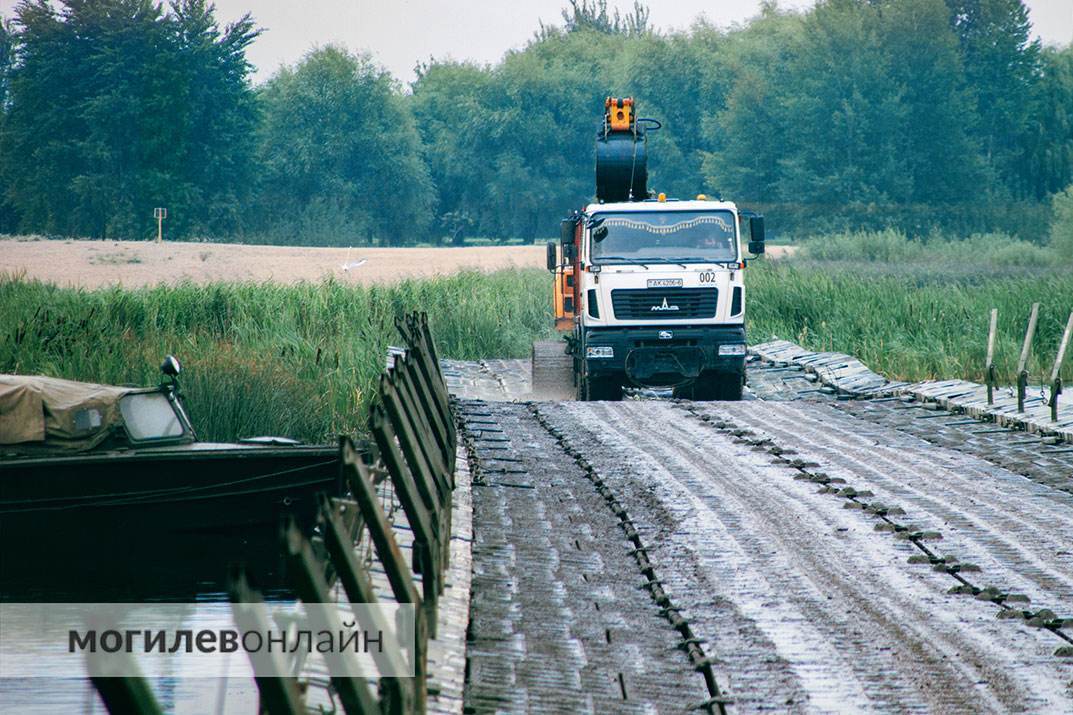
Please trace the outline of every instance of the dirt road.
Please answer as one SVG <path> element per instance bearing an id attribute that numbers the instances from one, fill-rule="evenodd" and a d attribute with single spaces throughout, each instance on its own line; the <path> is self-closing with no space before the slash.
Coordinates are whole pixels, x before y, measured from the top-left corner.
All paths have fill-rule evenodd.
<path id="1" fill-rule="evenodd" d="M 506 683 L 490 665 L 505 654 L 522 663 L 536 643 L 566 643 L 574 661 L 559 661 L 563 674 L 582 672 L 573 692 L 580 698 L 587 684 L 631 679 L 648 685 L 618 693 L 620 704 L 676 713 L 710 699 L 666 620 L 672 611 L 688 622 L 719 686 L 719 697 L 708 702 L 729 712 L 1073 712 L 1073 634 L 1073 588 L 1073 469 L 1065 482 L 1012 473 L 991 458 L 933 444 L 899 427 L 894 417 L 845 410 L 832 398 L 794 399 L 768 385 L 740 403 L 691 403 L 649 399 L 607 403 L 490 401 L 525 398 L 524 362 L 450 365 L 456 392 L 485 399 L 463 404 L 481 486 L 474 491 L 474 570 L 494 562 L 495 582 L 476 583 L 470 623 L 486 643 L 498 643 L 471 673 L 467 704 L 489 704 Z M 507 711 L 547 701 L 547 671 L 513 670 L 508 690 L 524 698 L 502 703 Z M 667 600 L 642 599 L 635 543 L 625 540 L 614 516 L 633 528 Z M 608 652 L 603 631 L 626 627 L 626 659 Z M 612 710 L 616 689 L 590 687 L 589 709 Z M 495 609 L 481 599 L 481 591 L 497 593 Z"/>

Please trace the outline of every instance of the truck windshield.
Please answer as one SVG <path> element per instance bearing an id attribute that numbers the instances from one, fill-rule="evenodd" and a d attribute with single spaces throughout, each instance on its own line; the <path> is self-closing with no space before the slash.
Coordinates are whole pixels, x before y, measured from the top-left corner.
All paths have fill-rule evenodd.
<path id="1" fill-rule="evenodd" d="M 597 213 L 593 219 L 604 219 L 601 225 L 591 231 L 591 260 L 595 263 L 680 262 L 735 262 L 738 258 L 734 215 L 729 211 L 670 211 L 664 210 L 615 213 Z"/>

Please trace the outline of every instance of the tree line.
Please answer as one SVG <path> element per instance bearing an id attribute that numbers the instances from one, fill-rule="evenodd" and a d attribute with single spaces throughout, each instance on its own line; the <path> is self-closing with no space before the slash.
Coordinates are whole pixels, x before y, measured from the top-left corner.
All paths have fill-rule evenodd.
<path id="1" fill-rule="evenodd" d="M 307 245 L 458 243 L 475 237 L 530 240 L 557 233 L 557 218 L 593 194 L 593 141 L 606 95 L 633 95 L 643 115 L 660 119 L 665 127 L 650 137 L 650 186 L 685 199 L 701 192 L 762 209 L 775 233 L 894 227 L 915 235 L 1001 231 L 1045 241 L 1053 197 L 1073 182 L 1073 48 L 1044 47 L 1035 39 L 1022 0 L 822 0 L 808 11 L 782 11 L 771 1 L 750 22 L 726 29 L 700 21 L 684 31 L 656 32 L 640 3 L 625 15 L 608 11 L 605 0 L 571 0 L 559 24 L 541 26 L 530 41 L 493 65 L 433 60 L 418 67 L 416 81 L 404 87 L 370 57 L 332 46 L 315 48 L 255 86 L 245 51 L 260 33 L 252 16 L 222 27 L 207 0 L 23 0 L 0 26 L 0 232 L 137 239 L 153 234 L 152 208 L 168 207 L 168 236 Z"/>

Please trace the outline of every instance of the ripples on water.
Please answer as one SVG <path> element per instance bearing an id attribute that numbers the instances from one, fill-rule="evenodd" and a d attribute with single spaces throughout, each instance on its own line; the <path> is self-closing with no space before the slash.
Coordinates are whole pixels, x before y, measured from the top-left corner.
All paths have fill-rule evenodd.
<path id="1" fill-rule="evenodd" d="M 65 539 L 60 544 L 23 534 L 17 539 L 6 533 L 0 543 L 0 600 L 9 603 L 122 603 L 165 602 L 202 604 L 205 613 L 227 602 L 227 574 L 232 564 L 242 563 L 267 600 L 292 600 L 292 594 L 282 586 L 283 573 L 278 548 L 271 539 L 259 542 L 231 535 L 192 535 L 168 543 L 140 544 L 137 534 L 125 534 L 105 543 L 95 534 L 86 533 L 84 539 Z M 254 680 L 246 678 L 158 678 L 147 681 L 165 712 L 186 713 L 257 713 L 258 695 Z M 0 713 L 107 713 L 90 680 L 83 678 L 38 678 L 19 680 L 0 677 Z M 191 620 L 203 615 L 196 604 L 191 611 Z M 235 653 L 231 658 L 245 658 L 245 653 Z"/>

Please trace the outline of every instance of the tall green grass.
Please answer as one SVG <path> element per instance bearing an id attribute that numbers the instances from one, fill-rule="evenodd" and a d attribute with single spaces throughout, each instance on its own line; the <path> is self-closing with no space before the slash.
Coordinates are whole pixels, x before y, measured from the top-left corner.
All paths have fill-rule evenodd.
<path id="1" fill-rule="evenodd" d="M 201 439 L 226 440 L 261 434 L 284 435 L 317 442 L 333 440 L 335 434 L 362 432 L 368 403 L 385 360 L 386 346 L 398 341 L 394 318 L 414 309 L 426 310 L 442 356 L 460 359 L 528 355 L 532 337 L 550 332 L 550 287 L 546 272 L 506 270 L 490 274 L 467 272 L 444 278 L 406 281 L 387 286 L 355 287 L 333 281 L 289 286 L 245 283 L 102 290 L 63 289 L 37 282 L 0 277 L 0 372 L 49 375 L 110 384 L 155 384 L 159 379 L 158 366 L 163 355 L 174 354 L 183 362 L 182 389 Z"/>
<path id="2" fill-rule="evenodd" d="M 846 263 L 868 263 L 891 272 L 902 272 L 908 269 L 923 267 L 953 275 L 997 273 L 1008 274 L 1020 269 L 1047 270 L 1066 263 L 1056 250 L 1002 234 L 977 234 L 963 238 L 937 235 L 914 239 L 894 229 L 880 231 L 865 231 L 833 234 L 811 237 L 802 242 L 797 259 Z"/>
<path id="3" fill-rule="evenodd" d="M 551 334 L 550 278 L 541 270 L 503 270 L 369 287 L 348 286 L 334 281 L 290 286 L 246 283 L 98 290 L 65 289 L 15 278 L 0 278 L 0 372 L 44 374 L 105 383 L 153 384 L 160 378 L 156 368 L 164 354 L 176 354 L 185 366 L 182 383 L 192 417 L 203 439 L 228 440 L 259 434 L 278 434 L 316 442 L 332 440 L 337 433 L 361 433 L 388 345 L 397 340 L 394 318 L 416 308 L 427 311 L 442 357 L 461 359 L 528 356 L 532 340 Z M 962 378 L 982 380 L 989 309 L 999 308 L 998 367 L 1001 379 L 1011 383 L 1030 303 L 1041 302 L 1041 317 L 1030 371 L 1035 380 L 1049 370 L 1064 321 L 1073 307 L 1073 272 L 1057 270 L 978 272 L 967 262 L 956 271 L 889 260 L 868 265 L 793 259 L 752 262 L 746 273 L 749 340 L 754 343 L 774 338 L 791 339 L 811 348 L 852 353 L 879 372 L 898 379 Z M 1068 361 L 1063 377 L 1073 384 L 1073 360 Z"/>
<path id="4" fill-rule="evenodd" d="M 1029 371 L 1034 381 L 1050 371 L 1064 324 L 1073 308 L 1073 271 L 1050 270 L 1033 275 L 981 275 L 887 267 L 885 273 L 862 271 L 835 263 L 780 261 L 754 263 L 747 271 L 747 311 L 750 343 L 783 337 L 813 349 L 852 353 L 876 371 L 893 378 L 911 380 L 960 378 L 983 381 L 990 308 L 999 308 L 996 363 L 999 379 L 1012 384 L 1031 304 L 1039 301 L 1041 312 Z M 1073 379 L 1073 360 L 1067 359 L 1062 380 Z"/>

